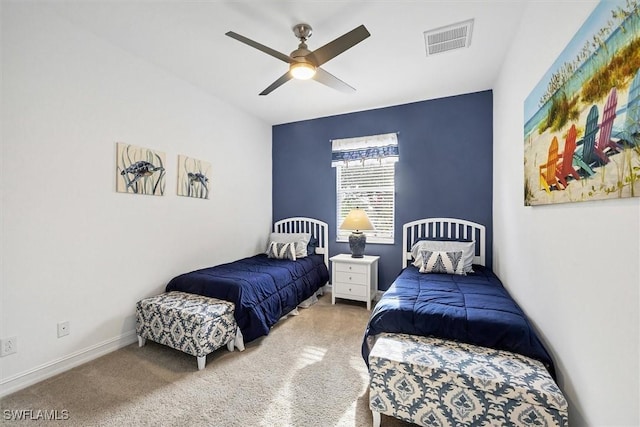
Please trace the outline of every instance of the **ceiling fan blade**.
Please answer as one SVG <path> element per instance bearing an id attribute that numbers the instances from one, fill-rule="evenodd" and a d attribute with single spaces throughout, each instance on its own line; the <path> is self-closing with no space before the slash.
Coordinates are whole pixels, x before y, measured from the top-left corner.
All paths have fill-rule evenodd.
<path id="1" fill-rule="evenodd" d="M 317 49 L 312 52 L 305 57 L 313 62 L 318 67 L 362 41 L 371 35 L 370 34 L 363 24 L 360 26 Z"/>
<path id="2" fill-rule="evenodd" d="M 291 57 L 266 46 L 261 44 L 241 35 L 229 30 L 226 35 L 270 55 L 285 62 L 290 63 L 294 60 Z"/>
<path id="3" fill-rule="evenodd" d="M 288 81 L 292 79 L 291 75 L 288 71 L 268 87 L 259 94 L 260 95 L 266 95 L 270 93 L 274 90 Z"/>
<path id="4" fill-rule="evenodd" d="M 339 91 L 348 93 L 350 92 L 354 92 L 356 89 L 339 79 L 323 69 L 317 66 L 315 76 L 314 74 L 313 79 L 323 84 Z"/>

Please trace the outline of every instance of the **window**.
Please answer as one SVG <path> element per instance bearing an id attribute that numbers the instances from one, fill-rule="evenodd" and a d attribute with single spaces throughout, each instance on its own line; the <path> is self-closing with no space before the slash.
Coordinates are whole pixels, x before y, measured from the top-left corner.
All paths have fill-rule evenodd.
<path id="1" fill-rule="evenodd" d="M 396 133 L 359 138 L 354 138 L 332 141 L 332 165 L 336 168 L 337 228 L 337 241 L 342 242 L 348 241 L 351 230 L 340 230 L 339 227 L 351 210 L 358 207 L 364 209 L 376 230 L 370 231 L 365 231 L 368 243 L 393 243 L 394 237 L 395 195 L 395 186 L 394 173 L 398 155 Z"/>

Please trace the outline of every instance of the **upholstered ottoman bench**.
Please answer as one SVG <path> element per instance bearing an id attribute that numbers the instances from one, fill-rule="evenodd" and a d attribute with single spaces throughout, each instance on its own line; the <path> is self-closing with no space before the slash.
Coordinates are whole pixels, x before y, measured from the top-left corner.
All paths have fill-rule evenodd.
<path id="1" fill-rule="evenodd" d="M 197 357 L 198 369 L 204 369 L 206 362 L 206 355 L 227 344 L 228 351 L 233 351 L 238 329 L 234 316 L 234 303 L 204 296 L 174 291 L 141 300 L 136 305 L 136 329 L 140 348 L 145 344 L 146 338 Z M 244 349 L 244 345 L 239 345 L 240 350 Z"/>
<path id="2" fill-rule="evenodd" d="M 568 426 L 567 402 L 551 376 L 540 362 L 517 354 L 430 337 L 386 333 L 379 336 L 369 356 L 370 388 L 369 401 L 373 416 L 373 426 L 380 426 L 381 413 L 423 426 Z"/>

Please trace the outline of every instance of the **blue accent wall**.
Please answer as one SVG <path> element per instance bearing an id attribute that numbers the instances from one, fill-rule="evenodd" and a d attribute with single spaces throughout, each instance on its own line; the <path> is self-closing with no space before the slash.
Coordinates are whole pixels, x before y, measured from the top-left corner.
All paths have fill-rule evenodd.
<path id="1" fill-rule="evenodd" d="M 446 217 L 461 218 L 484 224 L 487 228 L 487 265 L 492 266 L 492 181 L 493 101 L 491 90 L 469 94 L 273 126 L 272 132 L 273 190 L 273 221 L 292 216 L 305 216 L 319 219 L 329 223 L 329 256 L 349 252 L 348 243 L 336 243 L 336 171 L 331 166 L 331 139 L 398 132 L 400 158 L 395 170 L 396 196 L 395 244 L 367 244 L 365 254 L 380 256 L 379 269 L 379 289 L 386 290 L 402 269 L 402 224 L 425 217 Z"/>

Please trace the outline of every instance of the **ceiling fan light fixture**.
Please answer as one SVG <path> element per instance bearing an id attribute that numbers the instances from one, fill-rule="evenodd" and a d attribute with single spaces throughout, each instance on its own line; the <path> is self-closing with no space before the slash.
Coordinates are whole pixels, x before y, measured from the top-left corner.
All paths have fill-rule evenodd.
<path id="1" fill-rule="evenodd" d="M 307 62 L 297 62 L 290 65 L 290 72 L 292 76 L 296 79 L 301 80 L 307 80 L 313 77 L 316 72 L 316 68 L 311 64 Z"/>
<path id="2" fill-rule="evenodd" d="M 287 55 L 232 31 L 224 33 L 229 37 L 265 53 L 288 64 L 289 68 L 286 72 L 258 95 L 267 95 L 291 79 L 307 80 L 312 78 L 317 82 L 343 92 L 353 92 L 355 89 L 321 68 L 323 64 L 341 54 L 367 38 L 371 35 L 363 24 L 313 51 L 308 50 L 306 41 L 311 34 L 311 27 L 307 24 L 299 24 L 293 27 L 294 34 L 300 41 L 297 49 Z"/>

